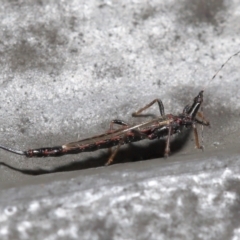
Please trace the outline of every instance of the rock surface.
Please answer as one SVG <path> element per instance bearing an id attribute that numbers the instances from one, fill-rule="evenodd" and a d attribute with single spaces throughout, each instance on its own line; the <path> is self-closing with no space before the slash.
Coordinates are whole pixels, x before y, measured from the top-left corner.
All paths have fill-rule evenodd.
<path id="1" fill-rule="evenodd" d="M 240 180 L 239 135 L 239 76 L 238 71 L 240 64 L 239 56 L 233 57 L 212 81 L 212 76 L 230 56 L 239 50 L 240 30 L 239 19 L 240 1 L 194 1 L 190 0 L 172 1 L 58 1 L 31 1 L 2 1 L 0 14 L 1 36 L 0 48 L 1 56 L 0 73 L 1 95 L 0 122 L 1 144 L 18 149 L 34 148 L 58 145 L 98 134 L 107 131 L 111 119 L 123 119 L 132 124 L 146 119 L 131 119 L 131 113 L 157 98 L 162 98 L 167 113 L 178 114 L 197 94 L 200 90 L 204 89 L 204 113 L 211 123 L 211 129 L 204 129 L 205 152 L 195 151 L 191 133 L 187 132 L 174 138 L 171 146 L 173 155 L 167 159 L 161 158 L 165 141 L 135 143 L 123 148 L 117 157 L 115 166 L 103 167 L 109 155 L 104 150 L 58 158 L 28 159 L 0 150 L 0 239 L 114 239 L 240 239 L 239 208 Z M 158 114 L 157 108 L 153 107 L 151 111 Z"/>

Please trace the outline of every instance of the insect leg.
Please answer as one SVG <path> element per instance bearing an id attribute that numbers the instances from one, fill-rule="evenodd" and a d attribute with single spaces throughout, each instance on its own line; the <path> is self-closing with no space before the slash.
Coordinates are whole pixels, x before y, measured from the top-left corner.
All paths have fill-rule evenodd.
<path id="1" fill-rule="evenodd" d="M 195 121 L 199 124 L 206 126 L 210 126 L 210 122 L 207 120 L 206 119 L 203 114 L 202 112 L 198 112 L 196 118 L 195 116 Z"/>
<path id="2" fill-rule="evenodd" d="M 113 126 L 114 124 L 119 125 L 126 126 L 126 127 L 130 125 L 128 124 L 124 121 L 122 120 L 116 119 L 111 121 L 109 131 L 111 132 L 113 129 L 114 131 Z"/>
<path id="3" fill-rule="evenodd" d="M 106 166 L 111 164 L 113 161 L 116 155 L 119 150 L 120 146 L 122 145 L 123 141 L 119 142 L 119 143 L 116 148 L 111 154 L 106 164 L 105 163 Z M 111 152 L 111 147 L 110 150 Z"/>
<path id="4" fill-rule="evenodd" d="M 203 146 L 200 145 L 199 140 L 197 128 L 195 123 L 194 122 L 192 126 L 193 126 L 194 133 L 195 143 L 195 147 L 198 149 L 202 149 L 203 151 Z"/>
<path id="5" fill-rule="evenodd" d="M 164 126 L 160 128 L 155 129 L 149 136 L 148 134 L 148 138 L 151 140 L 158 138 L 159 140 L 159 138 L 167 136 L 166 141 L 165 149 L 164 153 L 164 157 L 168 157 L 170 152 L 170 140 L 172 133 L 173 135 L 174 129 L 178 127 L 173 124 L 174 123 L 169 123 L 171 124 Z"/>
<path id="6" fill-rule="evenodd" d="M 131 142 L 131 140 L 129 140 L 129 134 L 131 137 L 133 133 L 134 138 L 140 139 L 144 139 L 148 138 L 148 135 L 136 129 L 132 129 L 129 133 L 124 134 L 124 135 L 120 141 L 119 142 L 116 148 L 112 153 L 111 148 L 109 148 L 109 151 L 111 155 L 110 156 L 107 163 L 104 165 L 110 165 L 113 161 L 116 155 L 119 150 L 120 146 L 124 144 L 125 143 Z"/>
<path id="7" fill-rule="evenodd" d="M 207 126 L 210 127 L 210 122 L 207 120 L 206 119 L 203 114 L 203 112 L 198 112 L 195 118 L 195 122 L 201 125 L 202 127 L 202 132 L 201 130 L 202 135 L 200 136 L 202 136 L 201 143 L 203 144 L 203 126 Z M 199 134 L 195 133 L 194 134 L 198 137 L 198 135 Z M 201 147 L 203 150 L 203 146 Z M 196 131 L 195 129 L 194 131 Z M 194 138 L 196 139 L 196 137 Z M 196 140 L 194 141 L 196 142 Z"/>
<path id="8" fill-rule="evenodd" d="M 110 125 L 109 130 L 108 132 L 112 132 L 114 130 L 113 127 L 114 124 L 123 126 L 124 128 L 124 126 L 127 127 L 128 125 L 125 121 L 117 119 L 115 119 L 111 121 Z M 108 148 L 109 155 L 112 156 L 113 154 L 112 152 L 112 148 Z M 114 158 L 117 153 L 116 153 L 115 152 L 116 150 L 113 152 L 116 154 L 113 156 L 113 158 Z M 119 149 L 118 145 L 117 148 Z M 108 165 L 110 164 L 105 164 Z M 113 161 L 113 159 L 111 160 Z"/>
<path id="9" fill-rule="evenodd" d="M 170 152 L 170 141 L 172 129 L 172 128 L 171 124 L 168 128 L 168 134 L 166 140 L 166 144 L 165 148 L 164 157 L 168 157 Z"/>
<path id="10" fill-rule="evenodd" d="M 163 116 L 165 115 L 164 108 L 164 106 L 161 100 L 159 99 L 154 99 L 153 101 L 148 104 L 144 107 L 133 113 L 132 114 L 133 117 L 136 117 L 140 115 L 140 113 L 152 106 L 154 103 L 158 103 L 159 111 L 160 111 L 160 115 Z"/>

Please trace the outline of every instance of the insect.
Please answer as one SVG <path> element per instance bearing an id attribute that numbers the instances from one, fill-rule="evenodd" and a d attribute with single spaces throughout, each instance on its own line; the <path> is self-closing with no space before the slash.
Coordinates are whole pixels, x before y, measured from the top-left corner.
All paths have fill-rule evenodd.
<path id="1" fill-rule="evenodd" d="M 203 149 L 199 142 L 197 128 L 197 124 L 204 126 L 210 126 L 210 123 L 205 118 L 200 110 L 203 102 L 203 91 L 202 89 L 194 99 L 192 105 L 186 105 L 184 108 L 182 113 L 177 115 L 169 114 L 165 114 L 164 109 L 164 105 L 160 99 L 155 99 L 144 107 L 131 115 L 135 117 L 139 115 L 154 104 L 157 103 L 160 111 L 160 116 L 154 119 L 135 125 L 130 125 L 123 121 L 118 119 L 111 121 L 109 130 L 106 133 L 78 141 L 65 144 L 61 146 L 40 148 L 38 149 L 32 149 L 25 151 L 16 150 L 0 145 L 0 148 L 19 155 L 24 155 L 27 157 L 56 157 L 68 154 L 77 154 L 77 153 L 94 151 L 100 149 L 109 148 L 111 153 L 106 165 L 108 165 L 112 163 L 121 145 L 146 139 L 152 140 L 166 137 L 166 143 L 164 153 L 165 157 L 168 157 L 170 153 L 170 137 L 175 134 L 180 132 L 185 128 L 193 128 L 196 148 L 199 149 Z M 229 57 L 212 78 L 211 81 L 216 77 L 219 72 L 231 58 L 239 54 L 240 50 L 238 52 Z M 113 129 L 114 124 L 122 126 L 118 129 Z M 111 149 L 112 147 L 116 147 L 112 153 Z"/>
<path id="2" fill-rule="evenodd" d="M 75 154 L 83 152 L 87 152 L 105 148 L 110 148 L 116 146 L 116 148 L 111 154 L 106 164 L 107 165 L 112 163 L 121 145 L 146 139 L 152 140 L 161 138 L 166 136 L 166 145 L 164 155 L 169 157 L 170 149 L 170 139 L 171 135 L 181 132 L 183 128 L 193 128 L 194 132 L 196 148 L 203 149 L 199 142 L 196 124 L 199 124 L 209 126 L 209 122 L 205 119 L 199 110 L 203 101 L 203 91 L 200 91 L 198 95 L 194 99 L 192 105 L 187 105 L 180 115 L 165 114 L 164 109 L 164 105 L 160 99 L 155 99 L 147 105 L 131 115 L 136 116 L 140 115 L 142 112 L 157 102 L 161 116 L 146 122 L 131 126 L 121 120 L 113 120 L 110 125 L 110 129 L 107 133 L 78 141 L 65 144 L 61 146 L 32 149 L 25 151 L 14 150 L 0 145 L 1 148 L 10 152 L 28 157 L 56 157 L 68 154 Z M 114 130 L 113 127 L 114 123 L 116 125 L 121 125 L 121 128 Z"/>

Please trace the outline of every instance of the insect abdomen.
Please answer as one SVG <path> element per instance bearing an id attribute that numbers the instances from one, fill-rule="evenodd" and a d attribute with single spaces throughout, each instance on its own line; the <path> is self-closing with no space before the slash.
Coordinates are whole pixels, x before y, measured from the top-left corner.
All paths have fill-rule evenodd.
<path id="1" fill-rule="evenodd" d="M 31 149 L 25 152 L 25 155 L 28 157 L 44 157 L 55 156 L 59 156 L 64 155 L 64 154 L 62 146 L 58 146 L 56 147 L 41 148 L 37 149 Z"/>

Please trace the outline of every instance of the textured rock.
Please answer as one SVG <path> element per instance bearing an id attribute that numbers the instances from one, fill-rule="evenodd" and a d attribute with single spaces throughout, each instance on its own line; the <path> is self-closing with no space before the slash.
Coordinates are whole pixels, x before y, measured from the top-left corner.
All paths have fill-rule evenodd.
<path id="1" fill-rule="evenodd" d="M 140 122 L 144 119 L 132 119 L 130 114 L 155 98 L 162 98 L 167 113 L 179 113 L 197 94 L 200 90 L 204 89 L 204 113 L 211 123 L 211 129 L 204 130 L 205 152 L 194 150 L 190 132 L 173 140 L 172 155 L 168 160 L 161 158 L 165 141 L 145 142 L 124 147 L 116 159 L 117 164 L 109 167 L 102 167 L 108 158 L 107 151 L 67 156 L 59 158 L 29 159 L 0 150 L 0 239 L 226 239 L 240 239 L 239 220 L 239 114 L 239 56 L 233 58 L 212 82 L 210 79 L 228 57 L 239 50 L 239 1 L 189 1 L 73 1 L 47 1 L 2 1 L 0 14 L 1 90 L 0 126 L 1 144 L 18 149 L 24 149 L 58 145 L 107 131 L 111 119 L 123 119 L 129 123 Z M 156 107 L 152 112 L 158 114 Z"/>

